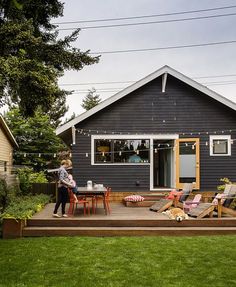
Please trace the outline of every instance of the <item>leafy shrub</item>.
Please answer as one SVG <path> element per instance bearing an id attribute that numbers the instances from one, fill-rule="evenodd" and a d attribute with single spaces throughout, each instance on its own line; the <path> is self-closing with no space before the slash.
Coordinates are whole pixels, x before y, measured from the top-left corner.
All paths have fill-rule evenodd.
<path id="1" fill-rule="evenodd" d="M 6 208 L 1 216 L 1 218 L 9 218 L 22 219 L 26 219 L 31 218 L 33 214 L 40 211 L 45 205 L 47 203 L 50 201 L 50 196 L 43 194 L 38 194 L 40 195 L 15 197 Z"/>
<path id="2" fill-rule="evenodd" d="M 5 180 L 4 179 L 0 179 L 0 212 L 2 209 L 3 211 L 6 206 L 7 202 L 7 185 Z"/>
<path id="3" fill-rule="evenodd" d="M 224 191 L 226 183 L 227 184 L 232 184 L 232 182 L 228 179 L 230 178 L 222 178 L 221 177 L 220 182 L 224 183 L 222 184 L 217 186 L 217 190 L 222 191 Z"/>
<path id="4" fill-rule="evenodd" d="M 18 176 L 20 183 L 20 188 L 22 195 L 26 195 L 32 192 L 32 184 L 35 183 L 46 183 L 48 182 L 44 173 L 45 172 L 34 172 L 32 168 L 24 168 L 18 170 Z"/>

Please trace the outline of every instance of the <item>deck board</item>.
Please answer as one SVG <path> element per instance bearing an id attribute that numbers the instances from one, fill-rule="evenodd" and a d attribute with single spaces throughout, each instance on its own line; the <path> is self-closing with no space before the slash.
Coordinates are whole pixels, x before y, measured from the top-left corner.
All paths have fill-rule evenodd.
<path id="1" fill-rule="evenodd" d="M 179 222 L 169 219 L 167 215 L 155 212 L 149 210 L 149 207 L 128 207 L 121 203 L 115 202 L 111 204 L 111 214 L 106 215 L 102 206 L 100 204 L 96 214 L 93 214 L 84 216 L 82 207 L 77 211 L 74 216 L 66 218 L 53 218 L 52 213 L 54 209 L 54 203 L 47 204 L 44 209 L 35 215 L 31 219 L 27 221 L 27 225 L 23 230 L 23 236 L 165 236 L 178 236 L 213 235 L 236 234 L 236 218 L 229 217 L 219 218 L 204 218 L 200 219 L 192 218 Z M 67 203 L 67 211 L 69 205 Z"/>

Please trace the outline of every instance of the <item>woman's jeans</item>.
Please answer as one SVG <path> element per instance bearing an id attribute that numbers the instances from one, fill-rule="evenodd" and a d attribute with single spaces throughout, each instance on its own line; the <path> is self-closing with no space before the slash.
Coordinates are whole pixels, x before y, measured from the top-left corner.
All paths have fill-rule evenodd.
<path id="1" fill-rule="evenodd" d="M 67 188 L 68 187 L 62 186 L 58 188 L 58 196 L 54 211 L 54 214 L 56 214 L 61 203 L 62 209 L 62 215 L 65 214 L 65 208 L 68 197 L 68 193 Z"/>

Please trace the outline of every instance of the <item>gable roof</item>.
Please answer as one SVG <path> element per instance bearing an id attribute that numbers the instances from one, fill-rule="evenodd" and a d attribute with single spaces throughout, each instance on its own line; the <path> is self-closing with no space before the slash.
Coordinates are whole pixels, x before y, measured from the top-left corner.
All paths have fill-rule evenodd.
<path id="1" fill-rule="evenodd" d="M 176 78 L 201 92 L 218 101 L 236 111 L 236 103 L 228 99 L 213 91 L 201 84 L 186 76 L 170 67 L 166 65 L 133 84 L 105 100 L 93 108 L 83 113 L 74 119 L 63 125 L 57 128 L 56 134 L 62 137 L 70 129 L 74 126 L 108 106 L 129 94 L 139 88 L 143 86 L 156 78 L 164 74 L 168 74 Z"/>
<path id="2" fill-rule="evenodd" d="M 0 114 L 0 125 L 4 131 L 8 138 L 12 144 L 13 146 L 18 148 L 19 147 L 14 137 L 6 123 L 3 117 Z"/>

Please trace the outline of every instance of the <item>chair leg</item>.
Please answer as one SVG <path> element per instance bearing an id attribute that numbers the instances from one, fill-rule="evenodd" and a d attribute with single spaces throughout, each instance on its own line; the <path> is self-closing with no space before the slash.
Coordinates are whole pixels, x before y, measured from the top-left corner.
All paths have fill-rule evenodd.
<path id="1" fill-rule="evenodd" d="M 111 213 L 111 211 L 110 204 L 108 200 L 105 201 L 106 205 L 106 208 L 109 214 Z"/>
<path id="2" fill-rule="evenodd" d="M 68 210 L 68 214 L 73 215 L 74 213 L 74 208 L 75 210 L 74 205 L 74 203 L 71 202 Z"/>
<path id="3" fill-rule="evenodd" d="M 92 208 L 93 214 L 96 214 L 96 207 L 95 209 L 96 201 L 96 197 L 94 197 L 96 196 L 92 197 Z"/>
<path id="4" fill-rule="evenodd" d="M 88 215 L 90 215 L 90 209 L 89 202 L 87 202 L 88 206 Z"/>
<path id="5" fill-rule="evenodd" d="M 84 207 L 84 217 L 86 214 L 86 202 L 83 203 Z"/>

